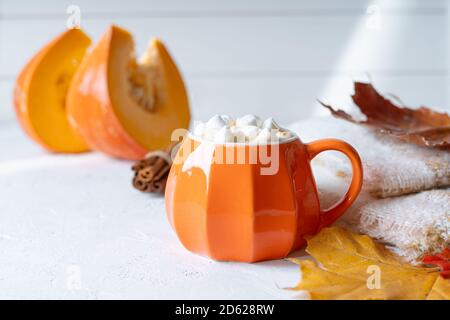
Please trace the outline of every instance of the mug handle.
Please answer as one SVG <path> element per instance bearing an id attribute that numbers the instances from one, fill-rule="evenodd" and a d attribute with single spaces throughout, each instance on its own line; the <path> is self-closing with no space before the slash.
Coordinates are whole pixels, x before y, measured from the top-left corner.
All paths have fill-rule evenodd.
<path id="1" fill-rule="evenodd" d="M 352 167 L 352 180 L 348 189 L 348 190 L 342 199 L 336 204 L 330 208 L 324 211 L 321 211 L 320 219 L 319 230 L 330 225 L 338 219 L 352 204 L 356 199 L 361 189 L 363 180 L 363 171 L 360 157 L 356 150 L 349 144 L 341 140 L 335 139 L 322 139 L 305 144 L 310 160 L 311 160 L 320 153 L 324 151 L 335 150 L 343 153 L 350 159 Z"/>

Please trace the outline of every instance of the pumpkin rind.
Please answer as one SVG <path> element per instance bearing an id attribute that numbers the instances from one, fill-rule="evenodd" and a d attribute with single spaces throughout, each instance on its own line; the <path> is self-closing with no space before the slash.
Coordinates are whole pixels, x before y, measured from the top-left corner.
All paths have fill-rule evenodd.
<path id="1" fill-rule="evenodd" d="M 66 113 L 65 99 L 74 70 L 78 67 L 90 44 L 90 38 L 79 29 L 71 29 L 64 32 L 41 49 L 28 63 L 19 74 L 14 91 L 14 104 L 17 117 L 25 132 L 33 139 L 49 151 L 74 153 L 88 151 L 88 147 L 69 122 Z"/>
<path id="2" fill-rule="evenodd" d="M 131 102 L 127 86 L 128 81 L 127 76 L 123 69 L 127 63 L 134 46 L 131 34 L 125 30 L 112 25 L 85 59 L 74 77 L 68 93 L 68 113 L 71 122 L 75 124 L 79 133 L 92 149 L 117 157 L 127 159 L 142 159 L 148 151 L 165 148 L 170 144 L 172 131 L 179 128 L 187 128 L 190 120 L 188 100 L 184 85 L 176 67 L 162 44 L 159 40 L 155 40 L 151 43 L 160 62 L 160 67 L 164 72 L 162 81 L 165 85 L 163 95 L 168 97 L 166 104 L 156 105 L 154 110 L 146 111 Z"/>

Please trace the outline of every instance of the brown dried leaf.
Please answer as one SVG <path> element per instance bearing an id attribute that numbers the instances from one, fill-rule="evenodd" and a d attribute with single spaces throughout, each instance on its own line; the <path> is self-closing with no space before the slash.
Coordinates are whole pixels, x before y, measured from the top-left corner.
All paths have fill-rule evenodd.
<path id="1" fill-rule="evenodd" d="M 398 106 L 378 93 L 370 83 L 354 82 L 355 92 L 352 98 L 361 111 L 368 118 L 362 122 L 357 120 L 343 110 L 338 110 L 319 101 L 325 107 L 336 117 L 355 123 L 367 125 L 375 128 L 384 133 L 386 133 L 408 142 L 435 148 L 450 150 L 450 116 L 446 113 L 440 113 L 432 110 L 426 107 L 421 107 L 417 110 Z"/>

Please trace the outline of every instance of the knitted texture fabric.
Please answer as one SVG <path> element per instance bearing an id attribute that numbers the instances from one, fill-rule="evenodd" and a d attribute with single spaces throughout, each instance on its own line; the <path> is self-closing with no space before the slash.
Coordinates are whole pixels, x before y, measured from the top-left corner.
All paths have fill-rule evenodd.
<path id="1" fill-rule="evenodd" d="M 364 230 L 371 236 L 380 239 L 389 244 L 392 244 L 393 251 L 404 257 L 411 262 L 421 259 L 424 254 L 428 254 L 440 252 L 450 245 L 450 190 L 431 190 L 416 194 L 388 199 L 368 202 L 360 207 L 359 210 L 354 210 L 347 215 L 346 220 L 350 225 L 357 226 L 360 231 Z"/>
<path id="2" fill-rule="evenodd" d="M 354 231 L 366 234 L 386 244 L 396 253 L 407 261 L 413 263 L 419 263 L 424 254 L 437 253 L 450 246 L 450 189 L 436 189 L 403 196 L 381 199 L 371 196 L 368 192 L 363 190 L 357 200 L 338 222 Z M 325 209 L 336 203 L 346 191 L 348 184 L 337 172 L 318 166 L 314 166 L 314 175 L 318 187 L 321 206 Z"/>
<path id="3" fill-rule="evenodd" d="M 354 146 L 362 158 L 365 176 L 364 187 L 370 194 L 376 197 L 387 197 L 412 193 L 442 187 L 450 187 L 450 153 L 445 151 L 417 146 L 399 141 L 384 134 L 378 133 L 369 128 L 332 117 L 333 116 L 312 118 L 291 124 L 288 128 L 297 133 L 304 143 L 321 138 L 336 138 L 344 140 Z M 319 156 L 315 163 L 335 170 L 339 175 L 348 179 L 351 177 L 351 167 L 348 161 L 341 154 L 334 152 L 325 152 Z"/>
<path id="4" fill-rule="evenodd" d="M 331 117 L 309 119 L 288 126 L 305 142 L 328 137 L 343 139 L 354 146 L 362 158 L 364 169 L 364 178 L 363 189 L 357 200 L 338 222 L 355 231 L 369 235 L 390 246 L 393 251 L 409 262 L 419 263 L 423 255 L 438 252 L 450 245 L 450 189 L 432 189 L 450 185 L 450 153 L 444 151 L 428 149 L 401 142 L 384 135 L 375 132 L 368 128 Z M 351 176 L 351 165 L 337 152 L 325 152 L 312 161 L 313 170 L 319 193 L 322 209 L 329 207 L 337 202 L 347 189 Z"/>

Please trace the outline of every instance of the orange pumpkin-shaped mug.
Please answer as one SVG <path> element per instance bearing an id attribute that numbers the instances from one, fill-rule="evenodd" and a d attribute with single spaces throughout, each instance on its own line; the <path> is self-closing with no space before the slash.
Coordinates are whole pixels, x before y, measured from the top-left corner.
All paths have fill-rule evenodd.
<path id="1" fill-rule="evenodd" d="M 303 144 L 297 136 L 283 142 L 265 145 L 256 145 L 237 143 L 226 143 L 220 144 L 202 140 L 188 133 L 175 157 L 167 182 L 165 196 L 168 219 L 183 245 L 189 250 L 216 260 L 254 262 L 263 260 L 284 258 L 291 252 L 305 244 L 304 235 L 313 235 L 339 218 L 354 201 L 360 192 L 363 174 L 360 157 L 353 147 L 343 141 L 332 139 L 325 139 Z M 326 211 L 321 210 L 316 186 L 309 163 L 317 154 L 327 150 L 335 150 L 344 153 L 351 161 L 353 173 L 352 180 L 348 190 L 340 202 Z"/>

